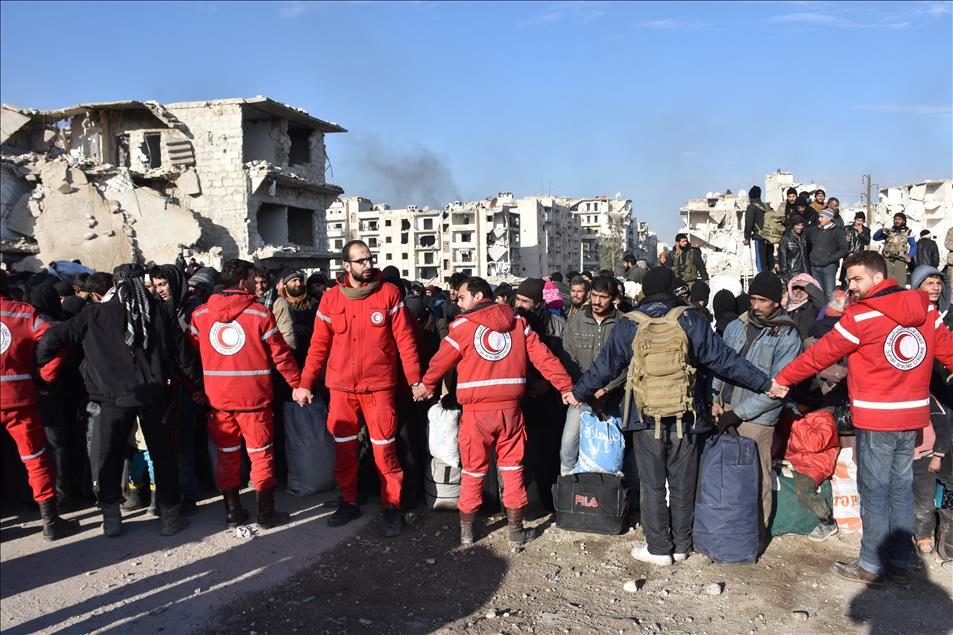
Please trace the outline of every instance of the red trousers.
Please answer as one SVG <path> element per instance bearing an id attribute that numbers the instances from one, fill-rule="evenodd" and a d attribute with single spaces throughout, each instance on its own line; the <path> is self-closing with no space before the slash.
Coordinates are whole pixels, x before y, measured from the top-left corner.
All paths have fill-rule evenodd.
<path id="1" fill-rule="evenodd" d="M 336 461 L 333 474 L 344 501 L 356 504 L 358 496 L 357 480 L 358 472 L 358 434 L 360 427 L 359 417 L 362 413 L 366 423 L 381 484 L 381 502 L 384 507 L 390 506 L 399 507 L 403 473 L 396 454 L 397 423 L 394 391 L 379 391 L 367 393 L 354 393 L 331 390 L 328 417 L 328 429 L 335 439 Z"/>
<path id="2" fill-rule="evenodd" d="M 270 408 L 250 411 L 237 411 L 211 410 L 208 417 L 208 431 L 217 448 L 217 460 L 216 479 L 219 490 L 223 491 L 240 488 L 242 484 L 240 475 L 241 459 L 241 442 L 243 437 L 251 463 L 251 480 L 256 491 L 270 490 L 275 488 L 277 481 L 275 477 L 273 444 L 274 434 L 273 414 Z"/>
<path id="3" fill-rule="evenodd" d="M 33 493 L 33 497 L 36 502 L 43 502 L 55 497 L 55 481 L 45 449 L 45 433 L 35 405 L 22 407 L 0 410 L 0 420 L 15 442 L 21 459 L 27 471 L 28 481 Z"/>
<path id="4" fill-rule="evenodd" d="M 498 468 L 503 480 L 503 504 L 508 509 L 520 509 L 526 506 L 528 501 L 523 478 L 523 463 L 526 435 L 521 411 L 518 406 L 488 410 L 474 410 L 464 405 L 458 435 L 462 466 L 462 478 L 458 510 L 467 513 L 477 512 L 482 502 L 482 485 L 488 469 L 490 449 L 495 449 Z"/>

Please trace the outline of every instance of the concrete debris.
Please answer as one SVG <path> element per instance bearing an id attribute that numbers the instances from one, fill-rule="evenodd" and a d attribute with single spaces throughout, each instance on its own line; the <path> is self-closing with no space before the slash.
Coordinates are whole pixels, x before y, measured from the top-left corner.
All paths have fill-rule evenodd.
<path id="1" fill-rule="evenodd" d="M 325 181 L 326 153 L 324 134 L 347 132 L 344 128 L 265 97 L 165 104 L 131 101 L 80 104 L 57 110 L 38 110 L 2 105 L 2 215 L 0 251 L 7 266 L 36 269 L 49 260 L 80 260 L 96 269 L 110 270 L 119 262 L 173 262 L 180 253 L 217 267 L 227 257 L 256 258 L 275 268 L 288 266 L 329 270 L 324 211 L 344 190 Z"/>
<path id="2" fill-rule="evenodd" d="M 724 590 L 724 584 L 716 582 L 707 585 L 702 589 L 702 593 L 713 596 L 717 596 L 721 594 Z"/>

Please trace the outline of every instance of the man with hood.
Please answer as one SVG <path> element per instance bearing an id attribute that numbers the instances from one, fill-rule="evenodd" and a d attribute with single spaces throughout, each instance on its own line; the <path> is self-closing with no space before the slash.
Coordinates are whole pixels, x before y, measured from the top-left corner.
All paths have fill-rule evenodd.
<path id="1" fill-rule="evenodd" d="M 707 322 L 712 323 L 714 319 L 708 307 L 710 296 L 710 286 L 704 282 L 699 280 L 692 284 L 690 290 L 689 303 L 695 307 L 701 314 Z"/>
<path id="2" fill-rule="evenodd" d="M 461 545 L 468 546 L 474 543 L 473 522 L 482 501 L 482 485 L 487 472 L 491 450 L 495 451 L 503 482 L 503 498 L 508 520 L 508 544 L 515 548 L 522 547 L 534 537 L 532 531 L 522 528 L 523 510 L 528 501 L 523 478 L 523 464 L 526 435 L 519 403 L 527 381 L 527 360 L 531 362 L 562 395 L 570 395 L 573 383 L 561 363 L 544 344 L 522 316 L 515 314 L 509 306 L 493 303 L 490 285 L 481 278 L 471 277 L 459 287 L 460 316 L 451 324 L 448 336 L 444 338 L 423 379 L 414 389 L 414 397 L 420 401 L 433 395 L 445 373 L 456 366 L 458 371 L 457 398 L 463 407 L 459 433 L 463 476 L 458 504 L 461 522 Z"/>
<path id="3" fill-rule="evenodd" d="M 848 257 L 844 264 L 847 269 L 850 293 L 856 301 L 846 308 L 833 330 L 804 352 L 776 376 L 770 393 L 783 398 L 791 387 L 847 357 L 851 418 L 856 431 L 857 483 L 861 501 L 862 534 L 860 556 L 855 563 L 834 563 L 833 572 L 842 578 L 870 585 L 882 585 L 885 577 L 901 585 L 910 583 L 909 565 L 915 521 L 913 495 L 913 459 L 919 431 L 930 424 L 930 384 L 934 359 L 941 361 L 948 370 L 953 371 L 953 332 L 944 327 L 926 293 L 901 289 L 896 280 L 887 277 L 887 263 L 881 255 L 866 250 Z"/>
<path id="4" fill-rule="evenodd" d="M 887 274 L 890 279 L 896 280 L 901 287 L 905 287 L 907 282 L 907 275 L 908 263 L 916 259 L 917 245 L 908 226 L 905 213 L 899 212 L 893 216 L 893 224 L 891 228 L 880 227 L 873 235 L 873 240 L 884 242 L 881 253 L 886 260 L 888 269 Z"/>
<path id="5" fill-rule="evenodd" d="M 251 479 L 256 493 L 258 525 L 264 528 L 276 527 L 287 521 L 287 515 L 274 510 L 274 490 L 277 483 L 274 467 L 274 424 L 271 404 L 273 393 L 271 373 L 273 365 L 293 388 L 300 384 L 300 374 L 290 349 L 282 337 L 272 314 L 256 301 L 254 264 L 246 261 L 234 259 L 224 262 L 221 279 L 226 289 L 195 310 L 190 328 L 192 338 L 201 355 L 205 378 L 205 389 L 210 404 L 209 433 L 217 449 L 216 483 L 224 498 L 227 526 L 232 529 L 245 522 L 249 514 L 241 506 L 240 448 L 244 439 L 251 464 Z"/>
<path id="6" fill-rule="evenodd" d="M 107 293 L 100 302 L 89 306 L 77 316 L 50 329 L 41 342 L 36 358 L 42 366 L 66 345 L 82 344 L 85 359 L 81 368 L 90 400 L 100 404 L 100 456 L 96 466 L 99 502 L 103 513 L 105 536 L 114 537 L 122 533 L 121 509 L 121 479 L 126 443 L 137 419 L 154 463 L 161 524 L 160 535 L 171 536 L 187 526 L 189 521 L 182 517 L 177 461 L 169 427 L 164 417 L 165 407 L 170 398 L 169 385 L 174 369 L 182 373 L 197 387 L 202 386 L 201 372 L 192 348 L 170 316 L 145 289 L 143 267 L 137 264 L 124 264 L 114 270 L 114 293 Z"/>
<path id="7" fill-rule="evenodd" d="M 729 324 L 738 318 L 738 314 L 736 310 L 736 298 L 729 289 L 721 289 L 715 295 L 712 301 L 712 309 L 715 321 L 715 331 L 721 336 Z"/>
<path id="8" fill-rule="evenodd" d="M 70 535 L 79 529 L 78 521 L 64 519 L 59 516 L 55 478 L 50 463 L 50 457 L 46 452 L 44 428 L 37 409 L 37 397 L 34 376 L 50 383 L 55 379 L 65 358 L 65 350 L 39 366 L 34 359 L 37 346 L 51 324 L 30 305 L 10 299 L 10 287 L 6 272 L 0 272 L 0 422 L 12 437 L 25 468 L 33 497 L 39 506 L 43 525 L 42 532 L 44 539 L 51 541 Z"/>
<path id="9" fill-rule="evenodd" d="M 781 307 L 783 286 L 781 279 L 771 272 L 763 272 L 756 275 L 748 287 L 752 308 L 729 325 L 724 332 L 725 343 L 772 378 L 801 352 L 801 339 L 795 324 Z M 740 435 L 755 440 L 761 465 L 762 538 L 766 532 L 772 504 L 771 469 L 771 452 L 775 427 L 782 409 L 782 402 L 757 391 L 753 391 L 715 377 L 712 387 L 713 396 L 712 415 L 720 432 L 736 426 Z"/>
<path id="10" fill-rule="evenodd" d="M 359 517 L 362 513 L 357 503 L 358 441 L 361 414 L 366 423 L 380 480 L 384 536 L 395 537 L 401 532 L 400 499 L 403 474 L 396 452 L 397 421 L 395 408 L 398 379 L 398 352 L 405 379 L 412 386 L 419 384 L 421 375 L 413 325 L 396 286 L 384 281 L 367 244 L 359 240 L 351 240 L 342 248 L 342 259 L 345 271 L 338 279 L 339 284 L 325 293 L 317 310 L 311 342 L 299 387 L 293 392 L 294 399 L 302 404 L 311 402 L 313 386 L 327 364 L 325 383 L 330 392 L 328 428 L 334 438 L 336 453 L 334 477 L 341 492 L 341 500 L 337 510 L 328 519 L 329 526 L 341 526 Z"/>
<path id="11" fill-rule="evenodd" d="M 691 387 L 692 407 L 681 415 L 682 435 L 676 416 L 659 420 L 633 407 L 623 425 L 633 430 L 633 441 L 640 482 L 641 522 L 645 531 L 646 544 L 634 547 L 631 554 L 635 559 L 660 566 L 668 566 L 688 558 L 693 548 L 692 529 L 700 452 L 702 441 L 711 428 L 706 405 L 706 382 L 698 379 Z M 766 390 L 772 386 L 769 377 L 726 345 L 696 311 L 686 310 L 676 320 L 688 338 L 688 357 L 693 368 L 712 372 L 752 391 Z M 622 319 L 616 325 L 598 356 L 573 389 L 573 398 L 579 402 L 592 403 L 596 393 L 629 368 L 633 353 L 633 342 L 639 327 L 636 319 Z M 672 292 L 676 277 L 666 266 L 648 270 L 643 283 L 645 297 L 638 310 L 653 318 L 664 317 L 677 304 Z"/>

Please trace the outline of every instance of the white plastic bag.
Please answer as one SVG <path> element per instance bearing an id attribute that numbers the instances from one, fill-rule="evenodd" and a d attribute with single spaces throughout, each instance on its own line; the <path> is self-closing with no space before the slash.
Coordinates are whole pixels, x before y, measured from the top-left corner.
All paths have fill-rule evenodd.
<path id="1" fill-rule="evenodd" d="M 843 533 L 861 533 L 860 503 L 856 480 L 857 468 L 854 461 L 852 448 L 842 448 L 838 454 L 834 474 L 831 479 L 833 502 L 833 515 L 838 525 L 839 531 Z"/>
<path id="2" fill-rule="evenodd" d="M 327 430 L 327 408 L 320 400 L 315 399 L 311 404 L 303 407 L 294 402 L 286 402 L 283 407 L 285 438 L 285 448 L 287 460 L 287 491 L 293 495 L 303 496 L 335 488 L 333 473 L 335 462 L 335 451 L 333 438 Z"/>
<path id="3" fill-rule="evenodd" d="M 459 422 L 462 411 L 458 409 L 445 409 L 437 402 L 428 411 L 428 443 L 430 455 L 444 464 L 453 467 L 460 467 L 460 457 L 458 439 Z"/>

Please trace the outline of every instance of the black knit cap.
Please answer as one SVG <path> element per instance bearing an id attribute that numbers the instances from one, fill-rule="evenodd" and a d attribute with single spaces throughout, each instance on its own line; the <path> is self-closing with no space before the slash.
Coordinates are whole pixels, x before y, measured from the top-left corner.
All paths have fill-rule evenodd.
<path id="1" fill-rule="evenodd" d="M 543 302 L 543 290 L 545 283 L 542 279 L 536 278 L 529 278 L 520 283 L 515 294 L 521 295 L 534 301 L 535 302 Z"/>
<path id="2" fill-rule="evenodd" d="M 783 292 L 783 284 L 780 278 L 776 275 L 770 272 L 761 272 L 755 276 L 749 286 L 748 293 L 749 296 L 760 296 L 772 300 L 780 305 Z"/>
<path id="3" fill-rule="evenodd" d="M 675 275 L 668 267 L 661 266 L 650 269 L 646 272 L 643 279 L 642 288 L 643 293 L 647 296 L 664 293 L 671 293 L 675 282 Z"/>
<path id="4" fill-rule="evenodd" d="M 789 187 L 786 192 L 786 196 L 787 195 L 793 194 L 797 196 L 798 195 L 798 191 L 794 188 L 793 187 Z"/>
<path id="5" fill-rule="evenodd" d="M 760 199 L 762 192 L 761 188 L 756 185 L 750 188 L 748 194 L 749 194 L 749 198 L 754 199 Z"/>
<path id="6" fill-rule="evenodd" d="M 690 300 L 695 301 L 708 300 L 710 295 L 710 286 L 703 281 L 699 280 L 691 284 L 690 293 Z"/>

